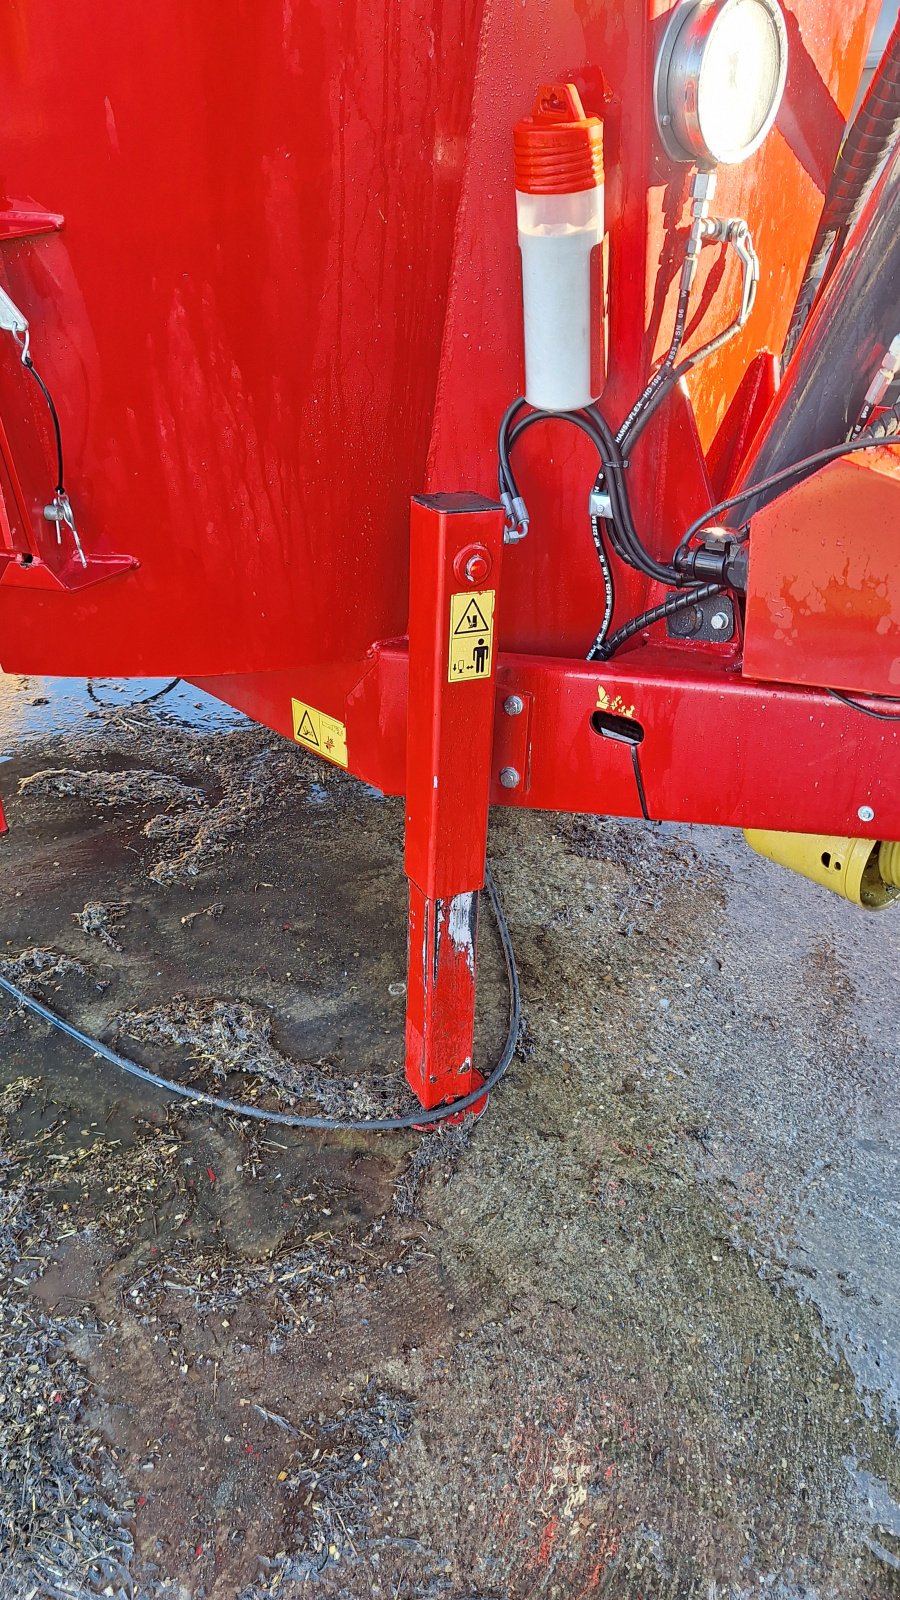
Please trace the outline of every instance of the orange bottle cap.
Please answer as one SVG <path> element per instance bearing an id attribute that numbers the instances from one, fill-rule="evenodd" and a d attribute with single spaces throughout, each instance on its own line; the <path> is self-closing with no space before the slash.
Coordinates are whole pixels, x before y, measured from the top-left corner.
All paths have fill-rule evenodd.
<path id="1" fill-rule="evenodd" d="M 515 159 L 515 186 L 518 191 L 531 194 L 562 194 L 578 192 L 601 186 L 604 182 L 603 143 L 603 123 L 599 117 L 586 117 L 579 93 L 573 83 L 541 85 L 531 115 L 518 123 L 514 133 Z"/>

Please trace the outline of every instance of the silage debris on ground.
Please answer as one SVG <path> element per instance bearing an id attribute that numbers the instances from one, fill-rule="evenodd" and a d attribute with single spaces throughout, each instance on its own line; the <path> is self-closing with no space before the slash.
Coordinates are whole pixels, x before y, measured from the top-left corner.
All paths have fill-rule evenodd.
<path id="1" fill-rule="evenodd" d="M 414 1241 L 387 1243 L 382 1219 L 357 1237 L 351 1232 L 336 1236 L 323 1229 L 298 1234 L 289 1230 L 271 1257 L 253 1262 L 205 1245 L 188 1236 L 171 1238 L 165 1253 L 145 1261 L 124 1290 L 130 1312 L 143 1326 L 179 1324 L 188 1306 L 195 1318 L 231 1316 L 243 1302 L 269 1305 L 266 1344 L 270 1356 L 279 1353 L 293 1333 L 311 1340 L 325 1308 L 342 1288 L 349 1286 L 374 1292 L 394 1273 L 409 1273 L 425 1253 Z"/>
<path id="2" fill-rule="evenodd" d="M 260 1560 L 257 1580 L 241 1592 L 237 1600 L 265 1600 L 278 1594 L 288 1582 L 306 1583 L 322 1574 L 329 1564 L 360 1559 L 369 1553 L 368 1530 L 378 1478 L 393 1453 L 404 1445 L 413 1423 L 413 1405 L 406 1397 L 381 1388 L 371 1379 L 358 1406 L 340 1410 L 328 1420 L 321 1415 L 306 1417 L 296 1431 L 302 1446 L 283 1474 L 284 1491 L 293 1497 L 297 1510 L 291 1550 L 278 1552 L 273 1558 Z"/>
<path id="3" fill-rule="evenodd" d="M 367 1078 L 366 1084 L 331 1075 L 325 1062 L 302 1063 L 289 1059 L 274 1045 L 272 1017 L 267 1010 L 246 1001 L 177 997 L 167 1006 L 149 1010 L 124 1012 L 117 1020 L 118 1031 L 134 1040 L 171 1046 L 183 1052 L 198 1071 L 210 1070 L 221 1081 L 234 1072 L 249 1075 L 284 1092 L 297 1102 L 314 1102 L 324 1115 L 342 1118 L 382 1116 L 397 1092 L 396 1073 Z M 244 1093 L 244 1098 L 255 1098 L 253 1085 Z"/>
<path id="4" fill-rule="evenodd" d="M 59 796 L 83 800 L 92 805 L 106 807 L 134 805 L 140 807 L 177 804 L 195 807 L 204 803 L 203 789 L 185 783 L 180 778 L 151 769 L 136 768 L 123 771 L 64 769 L 45 769 L 19 779 L 18 791 L 20 795 Z"/>
<path id="5" fill-rule="evenodd" d="M 53 982 L 69 975 L 86 976 L 86 968 L 79 962 L 61 952 L 32 946 L 15 957 L 0 958 L 0 972 L 8 980 L 30 994 L 43 983 Z"/>
<path id="6" fill-rule="evenodd" d="M 153 1174 L 185 1184 L 177 1169 L 185 1152 L 171 1116 L 167 1128 L 146 1125 L 136 1145 L 126 1147 L 95 1132 L 93 1142 L 70 1152 L 71 1163 L 51 1170 L 71 1189 L 83 1187 L 65 1206 L 71 1237 L 85 1238 L 83 1200 L 91 1200 L 91 1233 L 101 1242 L 111 1236 L 129 1255 L 117 1293 L 124 1315 L 107 1328 L 81 1317 L 53 1317 L 29 1300 L 28 1286 L 44 1272 L 59 1241 L 59 1207 L 50 1191 L 41 1192 L 48 1142 L 3 1138 L 10 1160 L 0 1179 L 0 1249 L 10 1271 L 0 1305 L 0 1369 L 4 1374 L 4 1426 L 0 1454 L 0 1578 L 8 1574 L 17 1600 L 33 1591 L 36 1599 L 86 1600 L 97 1593 L 119 1600 L 162 1600 L 170 1586 L 147 1571 L 138 1590 L 131 1574 L 134 1555 L 130 1525 L 133 1496 L 88 1419 L 91 1389 L 76 1360 L 88 1341 L 126 1332 L 129 1317 L 162 1330 L 174 1348 L 181 1343 L 182 1320 L 189 1305 L 194 1318 L 231 1313 L 240 1303 L 272 1300 L 266 1348 L 274 1355 L 290 1337 L 315 1338 L 320 1307 L 343 1285 L 370 1283 L 410 1262 L 417 1248 L 408 1239 L 376 1260 L 373 1247 L 385 1244 L 383 1217 L 357 1233 L 285 1235 L 273 1258 L 253 1262 L 180 1232 L 138 1263 L 130 1249 L 148 1204 L 155 1214 L 161 1199 Z M 297 1449 L 279 1477 L 279 1492 L 292 1508 L 291 1535 L 270 1559 L 261 1560 L 258 1581 L 243 1592 L 248 1600 L 279 1594 L 289 1578 L 310 1577 L 366 1551 L 368 1519 L 377 1500 L 376 1480 L 390 1453 L 402 1444 L 411 1426 L 411 1402 L 371 1382 L 361 1400 L 332 1414 L 289 1420 L 250 1397 L 239 1402 L 295 1440 Z M 0 1099 L 0 1114 L 10 1116 L 41 1088 L 40 1080 L 22 1078 L 7 1086 Z M 252 1164 L 260 1135 L 251 1129 L 241 1159 Z M 62 1124 L 47 1128 L 51 1150 L 66 1142 Z M 22 1493 L 29 1498 L 28 1518 L 17 1519 L 14 1507 Z M 9 1406 L 11 1386 L 22 1400 L 18 1410 Z"/>
<path id="7" fill-rule="evenodd" d="M 223 855 L 261 809 L 270 803 L 278 790 L 276 774 L 279 764 L 272 761 L 270 751 L 264 748 L 234 768 L 228 765 L 219 769 L 225 792 L 215 804 L 206 807 L 199 817 L 188 812 L 175 813 L 161 812 L 145 825 L 144 834 L 152 843 L 165 846 L 165 852 L 150 869 L 150 879 L 162 885 L 178 883 L 198 876 Z"/>
<path id="8" fill-rule="evenodd" d="M 90 1383 L 70 1353 L 72 1345 L 98 1331 L 78 1318 L 59 1319 L 39 1310 L 22 1293 L 44 1268 L 50 1255 L 49 1217 L 42 1220 L 29 1212 L 24 1188 L 0 1188 L 0 1284 L 7 1288 L 0 1302 L 0 1408 L 4 1424 L 0 1436 L 0 1578 L 15 1596 L 65 1597 L 80 1600 L 99 1594 L 123 1600 L 133 1594 L 130 1571 L 133 1554 L 130 1493 L 110 1451 L 85 1419 Z"/>
<path id="9" fill-rule="evenodd" d="M 97 731 L 68 740 L 74 765 L 70 768 L 48 768 L 21 778 L 18 792 L 26 799 L 34 796 L 78 798 L 101 807 L 131 804 L 144 810 L 149 806 L 164 807 L 144 825 L 143 834 L 158 850 L 147 870 L 151 879 L 164 886 L 191 881 L 219 862 L 263 810 L 273 813 L 307 803 L 311 770 L 316 773 L 318 795 L 327 793 L 320 764 L 266 729 L 254 725 L 217 733 L 212 745 L 191 729 L 167 720 L 158 706 L 111 708 L 101 716 L 103 760 L 157 760 L 160 767 L 137 766 L 113 771 L 88 765 L 97 755 Z M 354 782 L 335 769 L 327 774 L 328 789 Z"/>
<path id="10" fill-rule="evenodd" d="M 73 913 L 74 918 L 86 936 L 96 939 L 114 952 L 121 953 L 123 947 L 115 935 L 114 930 L 125 914 L 128 906 L 122 903 L 106 904 L 89 900 L 83 907 L 82 911 Z"/>
<path id="11" fill-rule="evenodd" d="M 452 1174 L 459 1157 L 468 1147 L 472 1134 L 473 1120 L 469 1117 L 456 1126 L 448 1122 L 421 1136 L 394 1188 L 393 1211 L 399 1218 L 411 1218 L 417 1214 L 419 1197 L 427 1174 L 436 1166 L 444 1164 L 447 1179 Z"/>

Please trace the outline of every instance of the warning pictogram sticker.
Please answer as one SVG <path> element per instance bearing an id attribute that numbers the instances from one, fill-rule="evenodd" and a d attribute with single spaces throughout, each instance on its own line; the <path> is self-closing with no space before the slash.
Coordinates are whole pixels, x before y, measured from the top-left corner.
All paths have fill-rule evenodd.
<path id="1" fill-rule="evenodd" d="M 307 748 L 344 768 L 348 767 L 347 737 L 346 728 L 344 723 L 298 700 L 292 699 L 294 739 Z"/>
<path id="2" fill-rule="evenodd" d="M 489 678 L 492 669 L 495 590 L 455 594 L 451 596 L 450 633 L 448 676 L 450 683 Z"/>

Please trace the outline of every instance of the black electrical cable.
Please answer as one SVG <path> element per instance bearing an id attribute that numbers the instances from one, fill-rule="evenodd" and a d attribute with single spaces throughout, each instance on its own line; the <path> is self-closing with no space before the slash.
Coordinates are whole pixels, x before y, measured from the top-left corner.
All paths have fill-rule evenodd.
<path id="1" fill-rule="evenodd" d="M 663 602 L 633 618 L 605 641 L 597 640 L 587 660 L 608 661 L 623 644 L 647 628 L 682 610 L 723 592 L 721 584 L 706 584 L 670 595 Z"/>
<path id="2" fill-rule="evenodd" d="M 613 523 L 627 551 L 625 558 L 638 570 L 660 582 L 679 582 L 678 578 L 671 568 L 658 562 L 647 549 L 637 532 L 633 518 L 626 476 L 626 463 L 616 437 L 597 406 L 592 404 L 582 413 L 592 425 L 598 437 L 595 442 L 604 464 L 604 481 L 612 502 Z"/>
<path id="3" fill-rule="evenodd" d="M 146 696 L 133 700 L 121 705 L 116 702 L 102 699 L 96 694 L 94 687 L 95 679 L 87 679 L 87 691 L 90 698 L 96 705 L 106 708 L 130 710 L 151 704 L 172 692 L 183 680 L 179 675 L 173 678 L 161 688 Z"/>
<path id="4" fill-rule="evenodd" d="M 98 1057 L 141 1081 L 190 1101 L 241 1117 L 292 1128 L 328 1131 L 377 1132 L 430 1127 L 472 1107 L 491 1091 L 505 1074 L 513 1058 L 521 1030 L 521 998 L 519 978 L 510 931 L 492 874 L 487 868 L 485 888 L 495 919 L 504 954 L 509 990 L 509 1026 L 503 1050 L 496 1065 L 480 1087 L 450 1104 L 393 1118 L 345 1120 L 277 1112 L 207 1094 L 145 1069 L 74 1026 L 0 974 L 0 988 L 19 1004 Z"/>
<path id="5" fill-rule="evenodd" d="M 875 695 L 869 697 L 883 703 L 897 705 L 897 711 L 893 713 L 879 710 L 861 703 L 857 700 L 833 688 L 828 688 L 827 693 L 834 699 L 843 705 L 868 717 L 885 722 L 900 724 L 900 699 L 894 697 Z"/>
<path id="6" fill-rule="evenodd" d="M 57 459 L 57 473 L 56 494 L 65 495 L 63 447 L 60 420 L 54 400 L 48 387 L 38 372 L 27 349 L 22 356 L 22 364 L 35 380 L 43 395 L 49 409 L 54 433 Z"/>
<path id="7" fill-rule="evenodd" d="M 501 421 L 498 432 L 498 476 L 500 480 L 501 491 L 506 487 L 512 487 L 512 483 L 504 484 L 504 470 L 509 471 L 508 454 L 508 438 L 514 419 L 527 405 L 525 398 L 520 396 L 515 398 L 508 407 Z"/>
<path id="8" fill-rule="evenodd" d="M 900 440 L 890 438 L 862 436 L 858 439 L 828 448 L 800 460 L 772 475 L 746 487 L 737 494 L 714 505 L 687 530 L 677 548 L 673 560 L 676 566 L 686 553 L 693 538 L 709 525 L 714 518 L 761 495 L 767 495 L 769 490 L 780 488 L 782 495 L 790 488 L 812 476 L 832 461 L 875 447 L 896 446 Z M 781 497 L 777 493 L 764 503 L 769 504 Z"/>
<path id="9" fill-rule="evenodd" d="M 500 493 L 511 515 L 515 517 L 514 501 L 518 492 L 510 461 L 511 442 L 509 435 L 512 424 L 516 417 L 526 406 L 527 402 L 521 396 L 512 402 L 502 420 L 498 436 L 498 482 Z M 604 614 L 600 632 L 604 638 L 611 625 L 615 606 L 615 588 L 612 568 L 607 555 L 602 532 L 598 519 L 591 518 L 592 537 L 604 587 Z M 535 413 L 535 417 L 551 415 L 546 413 Z"/>

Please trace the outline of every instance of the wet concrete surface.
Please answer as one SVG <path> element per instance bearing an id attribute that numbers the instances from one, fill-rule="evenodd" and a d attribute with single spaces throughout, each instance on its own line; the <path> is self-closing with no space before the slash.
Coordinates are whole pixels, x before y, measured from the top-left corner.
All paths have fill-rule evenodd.
<path id="1" fill-rule="evenodd" d="M 0 1594 L 216 1600 L 376 1595 L 398 1600 L 571 1600 L 583 1596 L 881 1600 L 900 1593 L 897 1103 L 897 922 L 863 914 L 748 854 L 732 834 L 593 819 L 499 814 L 490 845 L 520 961 L 527 1023 L 514 1068 L 477 1126 L 427 1135 L 302 1134 L 199 1111 L 133 1082 L 5 1001 L 0 1011 Z M 326 1112 L 407 1109 L 401 1082 L 405 953 L 402 809 L 184 687 L 148 707 L 131 707 L 134 685 L 99 685 L 103 710 L 75 683 L 0 681 L 1 785 L 12 831 L 0 847 L 3 971 L 64 1015 L 146 1065 L 230 1097 Z M 505 993 L 498 941 L 486 920 L 480 957 L 478 1056 L 487 1062 L 503 1041 Z"/>

